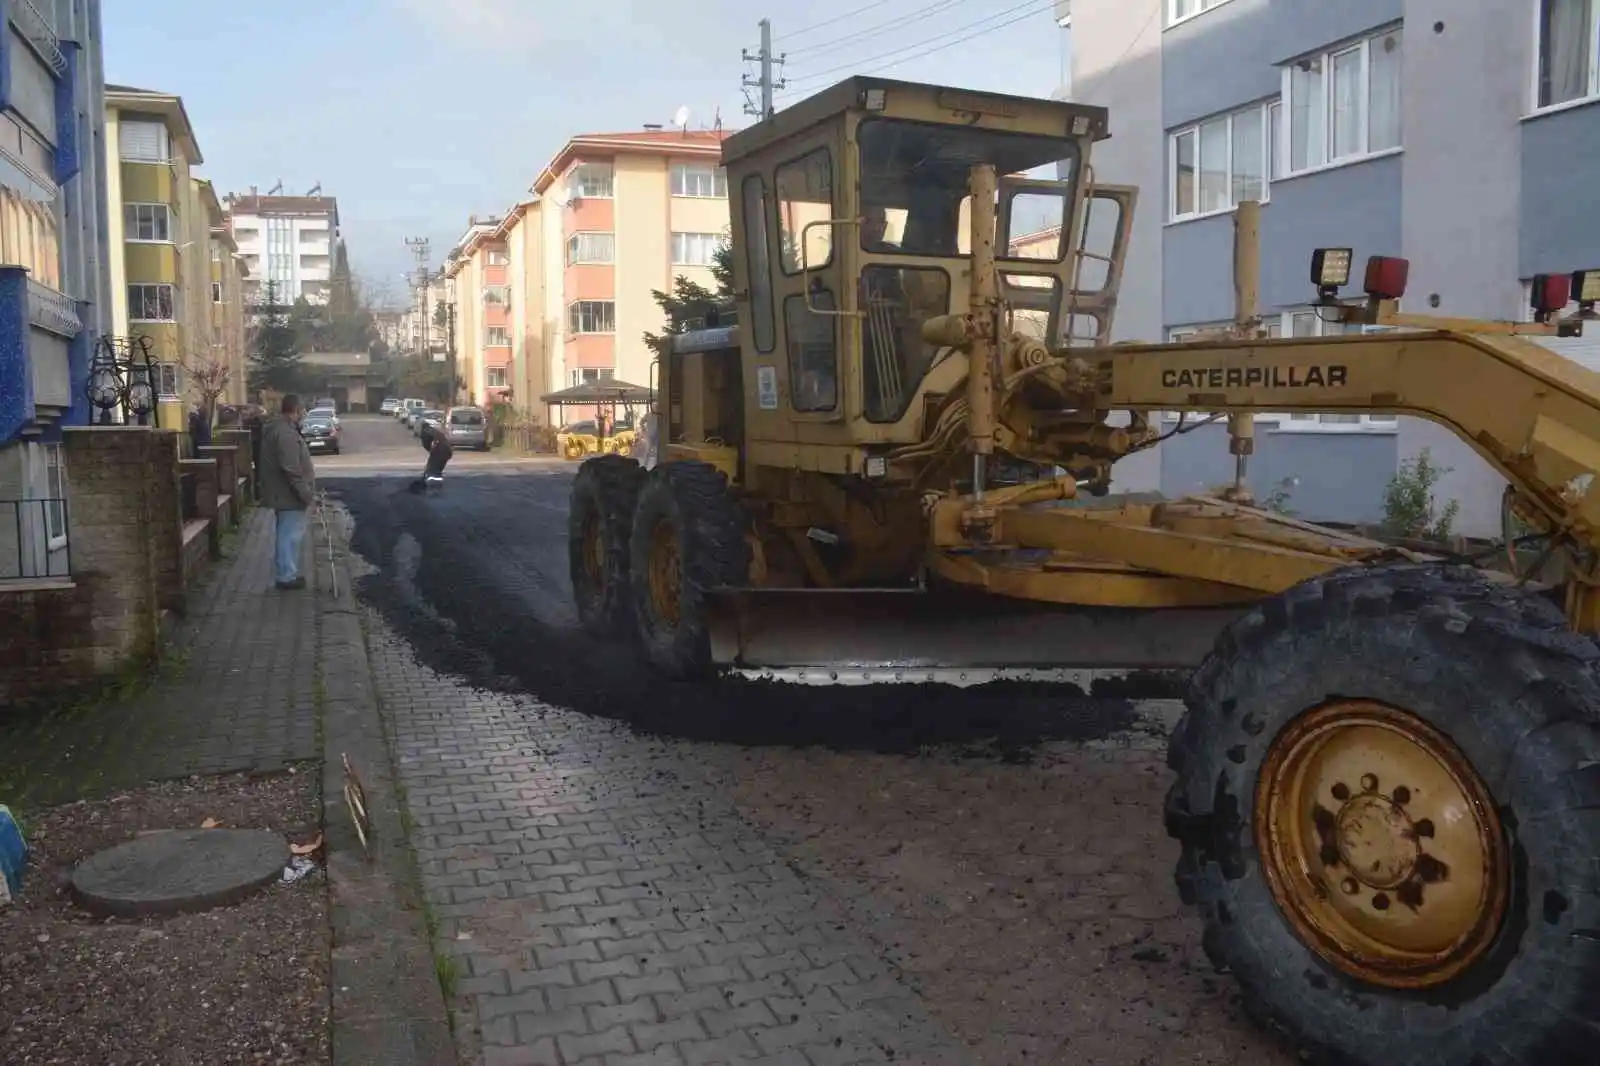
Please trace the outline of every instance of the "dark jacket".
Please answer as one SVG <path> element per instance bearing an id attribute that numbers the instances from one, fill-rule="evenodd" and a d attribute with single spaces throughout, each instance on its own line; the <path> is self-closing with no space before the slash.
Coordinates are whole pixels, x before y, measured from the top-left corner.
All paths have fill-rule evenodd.
<path id="1" fill-rule="evenodd" d="M 310 452 L 296 425 L 280 415 L 266 421 L 262 435 L 260 478 L 261 505 L 274 510 L 303 510 L 309 507 L 315 496 L 315 474 Z"/>

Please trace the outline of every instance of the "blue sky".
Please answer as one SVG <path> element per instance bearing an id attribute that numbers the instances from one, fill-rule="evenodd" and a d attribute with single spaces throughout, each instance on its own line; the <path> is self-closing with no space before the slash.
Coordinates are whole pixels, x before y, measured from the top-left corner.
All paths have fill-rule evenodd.
<path id="1" fill-rule="evenodd" d="M 757 48 L 759 17 L 772 16 L 776 51 L 790 54 L 783 72 L 792 84 L 779 107 L 856 72 L 1047 96 L 1061 84 L 1064 51 L 1047 0 L 826 0 L 764 8 L 734 0 L 587 0 L 279 0 L 271 5 L 228 0 L 105 0 L 104 18 L 106 80 L 181 95 L 194 124 L 209 176 L 222 193 L 284 182 L 286 192 L 303 193 L 317 183 L 340 200 L 342 226 L 355 268 L 376 288 L 400 299 L 410 258 L 404 237 L 430 237 L 436 267 L 473 213 L 498 213 L 514 203 L 569 137 L 584 132 L 636 129 L 649 122 L 669 123 L 680 104 L 690 108 L 690 127 L 710 124 L 719 109 L 726 127 L 753 122 L 743 114 L 741 49 Z"/>

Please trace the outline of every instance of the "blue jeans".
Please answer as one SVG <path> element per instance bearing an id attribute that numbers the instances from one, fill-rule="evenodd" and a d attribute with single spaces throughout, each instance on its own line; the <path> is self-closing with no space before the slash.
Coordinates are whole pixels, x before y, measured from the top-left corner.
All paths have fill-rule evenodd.
<path id="1" fill-rule="evenodd" d="M 304 537 L 307 526 L 307 511 L 303 509 L 276 510 L 275 543 L 275 574 L 277 583 L 285 583 L 300 578 L 300 562 Z"/>

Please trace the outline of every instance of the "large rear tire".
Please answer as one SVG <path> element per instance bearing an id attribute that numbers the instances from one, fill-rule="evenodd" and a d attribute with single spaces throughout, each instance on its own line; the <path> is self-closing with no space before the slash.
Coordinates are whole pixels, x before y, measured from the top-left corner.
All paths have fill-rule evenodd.
<path id="1" fill-rule="evenodd" d="M 569 514 L 569 573 L 578 615 L 585 629 L 599 637 L 626 633 L 632 621 L 628 573 L 630 532 L 634 510 L 644 473 L 635 461 L 614 455 L 590 458 L 580 466 L 573 484 Z"/>
<path id="2" fill-rule="evenodd" d="M 649 474 L 641 490 L 633 522 L 630 563 L 634 607 L 641 643 L 653 667 L 676 681 L 704 677 L 712 671 L 706 593 L 715 588 L 746 584 L 750 557 L 743 514 L 731 494 L 725 476 L 712 465 L 696 462 L 675 462 L 658 467 Z"/>
<path id="3" fill-rule="evenodd" d="M 1492 583 L 1470 568 L 1409 565 L 1338 572 L 1298 586 L 1233 623 L 1192 679 L 1185 716 L 1172 738 L 1168 762 L 1178 775 L 1167 800 L 1167 828 L 1183 847 L 1175 878 L 1181 898 L 1202 912 L 1206 954 L 1241 983 L 1247 1008 L 1266 1026 L 1287 1036 L 1310 1061 L 1341 1066 L 1556 1066 L 1595 1062 L 1600 1033 L 1594 1014 L 1600 975 L 1600 646 L 1569 631 L 1561 612 L 1541 597 Z"/>

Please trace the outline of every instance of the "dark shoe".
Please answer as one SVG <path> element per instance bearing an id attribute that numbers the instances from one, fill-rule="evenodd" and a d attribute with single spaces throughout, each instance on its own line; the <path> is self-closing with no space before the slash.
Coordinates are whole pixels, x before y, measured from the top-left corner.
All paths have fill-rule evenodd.
<path id="1" fill-rule="evenodd" d="M 281 590 L 296 590 L 303 589 L 307 586 L 304 577 L 298 577 L 286 582 L 277 582 L 276 587 Z"/>

